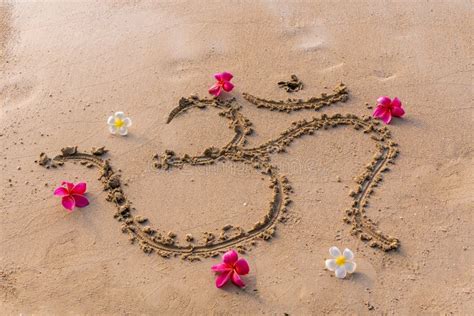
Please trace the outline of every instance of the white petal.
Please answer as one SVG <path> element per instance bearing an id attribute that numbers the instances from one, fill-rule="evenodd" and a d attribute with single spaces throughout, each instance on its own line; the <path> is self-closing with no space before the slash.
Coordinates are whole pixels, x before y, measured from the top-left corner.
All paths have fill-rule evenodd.
<path id="1" fill-rule="evenodd" d="M 116 133 L 117 127 L 116 129 L 115 125 L 109 125 L 109 130 L 111 134 L 116 134 Z"/>
<path id="2" fill-rule="evenodd" d="M 356 269 L 356 263 L 351 261 L 349 261 L 344 264 L 344 266 L 345 270 L 349 273 L 353 273 Z"/>
<path id="3" fill-rule="evenodd" d="M 124 136 L 128 134 L 128 130 L 126 126 L 123 126 L 119 128 L 118 131 L 121 136 Z"/>
<path id="4" fill-rule="evenodd" d="M 115 117 L 122 119 L 126 118 L 125 117 L 124 112 L 116 112 L 115 115 Z"/>
<path id="5" fill-rule="evenodd" d="M 336 267 L 337 267 L 335 259 L 328 259 L 326 260 L 325 261 L 325 265 L 327 269 L 331 271 L 335 271 Z"/>
<path id="6" fill-rule="evenodd" d="M 113 116 L 109 116 L 108 121 L 107 119 L 107 124 L 109 125 L 113 125 L 115 121 L 115 117 Z"/>
<path id="7" fill-rule="evenodd" d="M 124 118 L 123 120 L 124 124 L 124 126 L 129 127 L 133 124 L 132 123 L 131 119 L 127 117 L 128 118 Z"/>
<path id="8" fill-rule="evenodd" d="M 341 279 L 346 277 L 346 269 L 342 266 L 340 267 L 338 267 L 335 271 L 335 275 L 337 278 L 341 278 Z"/>
<path id="9" fill-rule="evenodd" d="M 334 246 L 329 249 L 329 251 L 330 255 L 334 257 L 338 257 L 341 256 L 341 252 L 340 251 L 337 247 Z"/>
<path id="10" fill-rule="evenodd" d="M 346 248 L 343 252 L 343 256 L 344 256 L 346 260 L 352 260 L 354 259 L 354 255 L 352 251 L 350 249 Z"/>

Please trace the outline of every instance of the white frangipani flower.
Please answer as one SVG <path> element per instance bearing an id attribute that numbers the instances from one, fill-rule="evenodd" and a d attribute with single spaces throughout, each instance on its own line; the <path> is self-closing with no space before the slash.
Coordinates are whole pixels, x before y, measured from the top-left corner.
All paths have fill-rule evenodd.
<path id="1" fill-rule="evenodd" d="M 119 133 L 118 134 L 122 136 L 123 136 L 127 135 L 128 131 L 128 127 L 132 126 L 132 122 L 130 118 L 126 117 L 125 116 L 123 112 L 116 112 L 116 113 L 108 118 L 107 123 L 109 125 L 109 129 L 110 133 L 115 134 Z"/>
<path id="2" fill-rule="evenodd" d="M 329 249 L 329 252 L 333 259 L 326 259 L 325 264 L 326 268 L 331 271 L 335 271 L 335 276 L 338 278 L 345 278 L 347 273 L 353 273 L 356 268 L 356 263 L 352 261 L 354 259 L 354 255 L 352 251 L 348 248 L 344 249 L 342 255 L 340 251 L 337 247 L 334 246 Z"/>

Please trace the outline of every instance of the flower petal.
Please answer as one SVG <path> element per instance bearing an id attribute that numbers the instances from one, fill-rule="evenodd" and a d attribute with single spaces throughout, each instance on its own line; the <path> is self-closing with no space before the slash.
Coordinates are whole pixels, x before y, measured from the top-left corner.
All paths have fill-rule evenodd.
<path id="1" fill-rule="evenodd" d="M 345 270 L 349 273 L 353 273 L 356 269 L 356 263 L 351 261 L 347 261 L 344 265 Z"/>
<path id="2" fill-rule="evenodd" d="M 223 81 L 222 74 L 223 73 L 216 73 L 215 72 L 214 77 L 217 81 Z"/>
<path id="3" fill-rule="evenodd" d="M 388 96 L 382 96 L 377 99 L 377 104 L 381 104 L 385 106 L 386 106 L 390 105 L 392 101 L 391 100 Z"/>
<path id="4" fill-rule="evenodd" d="M 329 249 L 329 251 L 330 255 L 334 257 L 339 257 L 341 254 L 340 250 L 336 247 L 334 246 Z"/>
<path id="5" fill-rule="evenodd" d="M 343 252 L 343 256 L 344 256 L 346 260 L 353 260 L 354 256 L 353 252 L 350 249 L 346 248 L 345 248 Z"/>
<path id="6" fill-rule="evenodd" d="M 391 120 L 392 116 L 391 111 L 389 110 L 385 110 L 379 117 L 385 124 L 389 124 Z"/>
<path id="7" fill-rule="evenodd" d="M 233 75 L 231 73 L 227 72 L 224 72 L 220 73 L 216 73 L 214 76 L 216 80 L 221 81 L 230 81 L 233 77 Z"/>
<path id="8" fill-rule="evenodd" d="M 75 205 L 75 199 L 71 196 L 63 196 L 62 201 L 62 203 L 63 207 L 70 211 L 72 211 L 74 209 Z"/>
<path id="9" fill-rule="evenodd" d="M 373 113 L 373 117 L 380 118 L 385 111 L 385 109 L 382 105 L 378 105 L 374 111 Z"/>
<path id="10" fill-rule="evenodd" d="M 69 194 L 68 190 L 66 188 L 62 187 L 59 187 L 55 189 L 54 194 L 56 196 L 64 196 Z"/>
<path id="11" fill-rule="evenodd" d="M 115 118 L 118 118 L 123 120 L 125 117 L 125 116 L 124 112 L 115 112 Z"/>
<path id="12" fill-rule="evenodd" d="M 85 182 L 81 182 L 79 183 L 78 183 L 72 188 L 71 193 L 74 194 L 81 194 L 81 195 L 85 193 L 87 189 L 87 184 Z"/>
<path id="13" fill-rule="evenodd" d="M 347 273 L 345 268 L 343 267 L 345 266 L 341 266 L 341 267 L 336 268 L 335 272 L 335 276 L 338 278 L 345 278 Z"/>
<path id="14" fill-rule="evenodd" d="M 335 271 L 337 267 L 335 259 L 327 259 L 326 261 L 325 259 L 325 264 L 326 268 L 330 271 Z"/>
<path id="15" fill-rule="evenodd" d="M 123 126 L 118 129 L 118 133 L 122 136 L 126 136 L 128 133 L 128 128 L 125 126 Z"/>
<path id="16" fill-rule="evenodd" d="M 215 284 L 217 288 L 220 288 L 226 284 L 229 280 L 234 272 L 231 270 L 227 272 L 225 272 L 219 275 L 216 279 Z"/>
<path id="17" fill-rule="evenodd" d="M 228 264 L 228 265 L 232 266 L 236 263 L 238 259 L 238 255 L 236 251 L 232 249 L 230 250 L 224 254 L 222 258 L 224 263 Z"/>
<path id="18" fill-rule="evenodd" d="M 392 115 L 396 117 L 402 117 L 405 113 L 405 112 L 401 105 L 400 107 L 393 107 L 392 110 Z"/>
<path id="19" fill-rule="evenodd" d="M 114 125 L 115 121 L 115 117 L 112 115 L 111 117 L 110 115 L 107 121 L 107 124 L 110 125 Z"/>
<path id="20" fill-rule="evenodd" d="M 74 184 L 70 182 L 64 181 L 60 184 L 64 186 L 65 184 L 66 186 L 66 187 L 68 191 L 68 192 L 72 191 L 72 190 L 74 186 Z"/>
<path id="21" fill-rule="evenodd" d="M 230 82 L 224 82 L 223 85 L 223 89 L 228 92 L 231 91 L 234 87 L 234 85 Z"/>
<path id="22" fill-rule="evenodd" d="M 223 72 L 222 75 L 222 79 L 226 81 L 230 81 L 233 77 L 233 75 L 231 73 L 227 72 Z"/>
<path id="23" fill-rule="evenodd" d="M 129 127 L 132 125 L 132 122 L 130 118 L 127 117 L 123 119 L 124 126 Z"/>
<path id="24" fill-rule="evenodd" d="M 215 96 L 219 96 L 221 92 L 221 88 L 222 88 L 220 84 L 217 83 L 215 84 L 207 91 L 211 94 Z"/>
<path id="25" fill-rule="evenodd" d="M 245 285 L 241 278 L 240 278 L 239 274 L 238 274 L 234 272 L 233 274 L 232 272 L 232 282 L 239 287 L 244 287 Z"/>
<path id="26" fill-rule="evenodd" d="M 402 106 L 400 99 L 399 101 L 398 97 L 395 97 L 392 101 L 391 103 L 392 107 L 401 107 L 401 104 Z"/>
<path id="27" fill-rule="evenodd" d="M 77 194 L 73 194 L 72 197 L 74 198 L 75 202 L 75 206 L 80 207 L 84 207 L 90 204 L 89 203 L 88 199 L 85 196 Z"/>
<path id="28" fill-rule="evenodd" d="M 241 258 L 239 259 L 238 259 L 234 266 L 235 271 L 240 275 L 245 275 L 249 273 L 250 269 L 248 263 L 245 259 Z"/>
<path id="29" fill-rule="evenodd" d="M 116 134 L 117 129 L 115 125 L 109 125 L 109 132 L 112 134 Z"/>
<path id="30" fill-rule="evenodd" d="M 220 264 L 215 265 L 211 267 L 211 270 L 215 272 L 224 272 L 232 270 L 232 268 L 228 265 L 224 263 L 220 263 Z"/>

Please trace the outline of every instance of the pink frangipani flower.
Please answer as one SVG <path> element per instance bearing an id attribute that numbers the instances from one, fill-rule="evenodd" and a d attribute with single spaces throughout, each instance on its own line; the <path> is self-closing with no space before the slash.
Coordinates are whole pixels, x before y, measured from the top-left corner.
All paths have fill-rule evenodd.
<path id="1" fill-rule="evenodd" d="M 396 97 L 392 100 L 387 96 L 382 96 L 377 99 L 377 106 L 373 113 L 373 117 L 380 118 L 385 124 L 389 124 L 391 120 L 392 116 L 398 117 L 402 117 L 405 113 L 404 109 L 403 109 L 401 101 Z"/>
<path id="2" fill-rule="evenodd" d="M 226 284 L 230 279 L 237 287 L 244 287 L 245 285 L 239 275 L 245 275 L 249 273 L 249 266 L 246 260 L 242 258 L 239 260 L 238 255 L 235 250 L 230 250 L 223 255 L 221 263 L 213 266 L 211 268 L 212 271 L 219 273 L 216 279 L 215 283 L 217 288 L 220 288 Z"/>
<path id="3" fill-rule="evenodd" d="M 63 207 L 67 209 L 71 213 L 75 207 L 84 207 L 89 205 L 89 201 L 84 195 L 86 192 L 86 183 L 82 182 L 76 184 L 64 181 L 63 181 L 60 187 L 57 187 L 54 192 L 54 196 L 62 196 L 62 203 Z"/>
<path id="4" fill-rule="evenodd" d="M 221 94 L 222 90 L 229 92 L 234 88 L 234 86 L 230 81 L 233 77 L 232 73 L 227 72 L 223 72 L 221 73 L 216 73 L 214 76 L 217 81 L 208 91 L 209 91 L 209 93 L 217 97 Z"/>

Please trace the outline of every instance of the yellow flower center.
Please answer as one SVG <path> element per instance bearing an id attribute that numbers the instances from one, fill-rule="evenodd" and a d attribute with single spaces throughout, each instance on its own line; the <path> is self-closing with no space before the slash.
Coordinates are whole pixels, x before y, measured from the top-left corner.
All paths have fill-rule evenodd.
<path id="1" fill-rule="evenodd" d="M 123 126 L 124 125 L 124 121 L 123 120 L 119 118 L 115 118 L 115 122 L 114 123 L 115 127 L 119 128 Z"/>
<path id="2" fill-rule="evenodd" d="M 337 257 L 335 260 L 336 264 L 339 266 L 340 266 L 344 265 L 346 261 L 345 257 L 341 255 L 342 256 Z"/>

